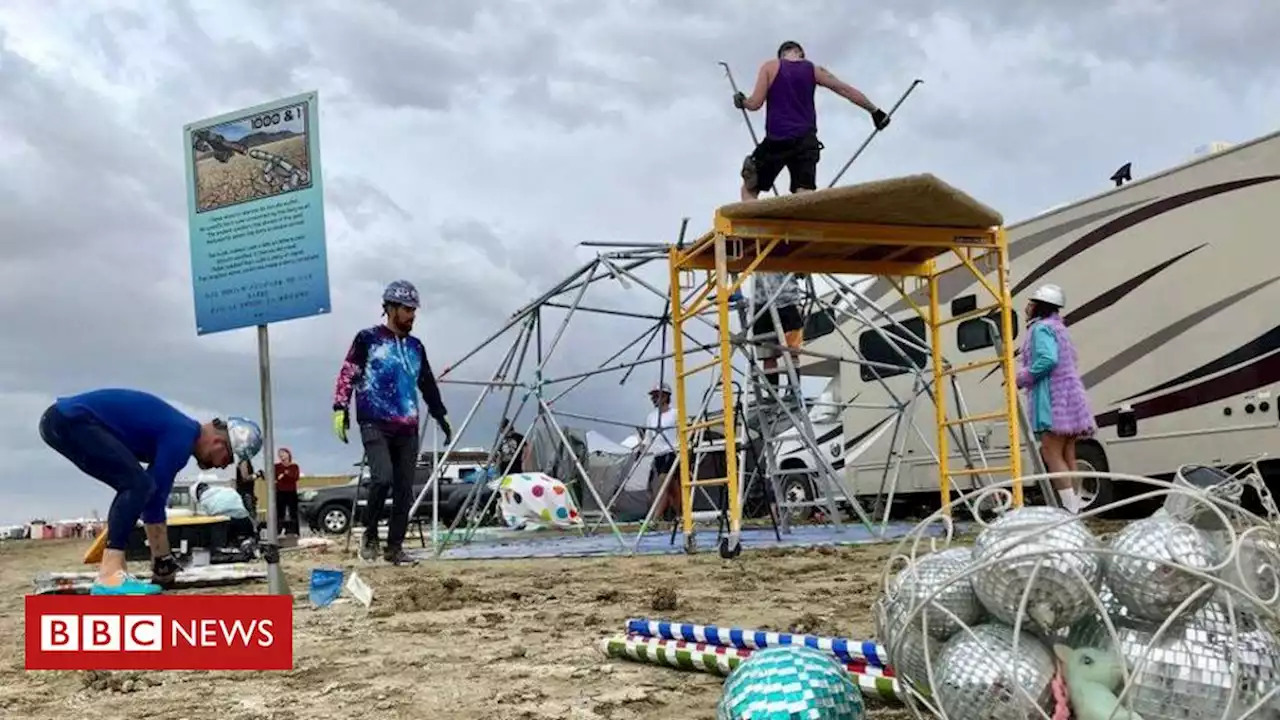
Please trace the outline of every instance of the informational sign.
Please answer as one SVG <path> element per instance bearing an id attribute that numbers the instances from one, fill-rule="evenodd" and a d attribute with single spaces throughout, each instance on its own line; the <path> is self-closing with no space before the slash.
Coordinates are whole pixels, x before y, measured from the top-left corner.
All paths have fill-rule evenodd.
<path id="1" fill-rule="evenodd" d="M 189 124 L 184 129 L 190 246 L 197 335 L 267 324 L 331 312 L 318 129 L 317 93 L 311 92 Z"/>

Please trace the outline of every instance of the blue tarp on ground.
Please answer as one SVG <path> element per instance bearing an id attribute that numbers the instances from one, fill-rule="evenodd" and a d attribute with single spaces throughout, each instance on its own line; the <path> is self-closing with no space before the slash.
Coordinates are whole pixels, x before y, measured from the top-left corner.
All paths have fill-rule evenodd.
<path id="1" fill-rule="evenodd" d="M 612 556 L 623 552 L 618 540 L 607 528 L 601 528 L 595 535 L 583 536 L 571 532 L 527 538 L 507 537 L 500 539 L 474 539 L 470 545 L 453 545 L 441 555 L 442 559 L 499 559 Z M 899 540 L 910 532 L 916 525 L 907 523 L 888 523 L 883 537 L 878 537 L 860 525 L 847 524 L 838 529 L 833 526 L 797 526 L 777 541 L 773 528 L 744 528 L 741 536 L 743 551 L 772 548 L 796 548 L 829 545 L 850 545 Z M 645 533 L 637 549 L 637 554 L 646 555 L 678 554 L 683 552 L 684 542 L 682 533 L 677 533 L 672 544 L 670 531 Z M 717 534 L 713 527 L 697 532 L 699 551 L 716 552 Z M 635 534 L 624 531 L 623 537 L 629 548 L 635 541 Z M 409 553 L 424 558 L 432 556 L 431 549 L 413 551 Z M 935 524 L 932 535 L 942 535 L 942 527 Z"/>

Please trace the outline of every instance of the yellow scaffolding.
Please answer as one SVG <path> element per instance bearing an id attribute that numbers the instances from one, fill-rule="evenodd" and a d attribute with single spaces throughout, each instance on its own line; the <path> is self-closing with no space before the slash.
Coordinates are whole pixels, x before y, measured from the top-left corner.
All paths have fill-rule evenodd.
<path id="1" fill-rule="evenodd" d="M 669 257 L 682 518 L 687 550 L 691 550 L 694 527 L 691 497 L 694 487 L 721 486 L 727 488 L 730 544 L 736 543 L 742 527 L 732 373 L 732 340 L 729 299 L 753 272 L 773 272 L 869 275 L 887 277 L 924 320 L 929 330 L 940 491 L 943 506 L 950 504 L 952 479 L 957 476 L 1007 473 L 1012 479 L 1013 505 L 1022 507 L 1021 454 L 1012 342 L 996 342 L 993 359 L 959 365 L 948 364 L 942 354 L 942 328 L 973 317 L 998 314 L 1000 338 L 1013 338 L 1012 301 L 1009 286 L 1007 242 L 1001 215 L 933 176 L 923 174 L 724 206 L 716 211 L 713 229 L 685 248 L 672 248 Z M 1009 461 L 1007 466 L 952 469 L 948 433 L 955 426 L 982 421 L 1003 421 L 1008 429 Z M 996 366 L 1003 372 L 1004 407 L 989 412 L 965 416 L 951 414 L 943 381 L 962 373 Z M 940 309 L 939 279 L 950 272 L 970 272 L 992 301 L 968 312 L 945 319 Z M 723 423 L 726 477 L 692 480 L 690 464 L 692 434 Z M 713 361 L 686 368 L 684 324 L 715 304 L 720 342 Z M 720 419 L 690 422 L 686 380 L 699 372 L 718 369 L 723 407 Z M 689 283 L 691 297 L 685 299 L 680 274 L 706 272 L 703 283 Z M 924 287 L 911 291 L 905 287 L 905 278 L 916 278 Z M 994 285 L 986 276 L 995 273 Z"/>

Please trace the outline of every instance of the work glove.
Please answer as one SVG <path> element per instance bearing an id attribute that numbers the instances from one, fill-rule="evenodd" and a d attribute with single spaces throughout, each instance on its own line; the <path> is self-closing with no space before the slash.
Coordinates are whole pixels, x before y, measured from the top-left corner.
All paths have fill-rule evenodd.
<path id="1" fill-rule="evenodd" d="M 348 443 L 347 431 L 349 427 L 349 419 L 347 409 L 334 410 L 333 417 L 333 430 L 336 437 L 343 443 Z"/>
<path id="2" fill-rule="evenodd" d="M 890 123 L 890 117 L 882 110 L 877 108 L 876 110 L 872 111 L 871 115 L 874 125 L 877 130 L 884 130 Z"/>
<path id="3" fill-rule="evenodd" d="M 444 442 L 446 446 L 450 445 L 452 440 L 452 429 L 447 417 L 447 415 L 436 419 L 441 431 L 444 433 Z"/>
<path id="4" fill-rule="evenodd" d="M 746 98 L 745 94 L 741 92 L 734 93 L 733 100 L 734 106 L 738 109 L 745 109 Z"/>

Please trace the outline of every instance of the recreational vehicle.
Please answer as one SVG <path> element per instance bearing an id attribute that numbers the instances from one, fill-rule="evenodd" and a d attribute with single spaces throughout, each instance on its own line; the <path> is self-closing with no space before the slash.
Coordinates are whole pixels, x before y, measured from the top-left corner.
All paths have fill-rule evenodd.
<path id="1" fill-rule="evenodd" d="M 1279 133 L 1198 157 L 1169 171 L 1143 178 L 1008 227 L 1016 329 L 1026 326 L 1022 311 L 1031 292 L 1044 283 L 1058 284 L 1066 293 L 1065 319 L 1080 354 L 1080 365 L 1099 428 L 1098 436 L 1077 446 L 1080 468 L 1164 477 L 1186 462 L 1231 467 L 1277 449 L 1280 408 L 1275 395 L 1280 379 L 1280 139 Z M 844 410 L 843 438 L 827 437 L 822 445 L 840 447 L 845 487 L 859 496 L 879 496 L 893 484 L 898 499 L 939 503 L 933 402 L 924 394 L 909 413 L 920 433 L 905 425 L 894 443 L 895 413 L 863 409 Z M 828 375 L 842 399 L 869 403 L 911 398 L 916 377 L 897 350 L 873 330 L 852 321 L 842 328 L 865 360 L 904 366 L 899 372 L 832 360 L 801 361 L 806 375 Z M 901 338 L 909 332 L 927 346 L 925 323 L 887 280 L 877 279 L 866 286 L 865 296 L 886 312 L 880 328 Z M 942 355 L 956 365 L 990 356 L 995 336 L 987 319 L 977 317 L 947 326 Z M 992 302 L 968 271 L 947 274 L 940 281 L 942 311 L 955 316 Z M 1002 376 L 969 372 L 960 387 L 970 416 L 1002 408 Z M 1004 423 L 974 423 L 965 438 L 984 453 L 989 465 L 1006 465 L 1009 450 Z M 1132 492 L 1132 488 L 1090 478 L 1085 484 L 1086 501 L 1103 502 Z M 838 332 L 810 341 L 810 349 L 851 359 L 856 357 Z M 912 363 L 928 369 L 928 354 L 899 344 Z M 1264 460 L 1260 464 L 1269 481 L 1279 467 Z M 956 442 L 950 442 L 955 465 L 964 463 Z M 962 491 L 977 481 L 965 479 L 952 484 Z M 1020 333 L 1012 339 L 1016 350 L 1025 338 Z M 893 483 L 894 458 L 902 459 Z M 927 303 L 919 287 L 914 300 Z"/>

